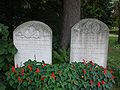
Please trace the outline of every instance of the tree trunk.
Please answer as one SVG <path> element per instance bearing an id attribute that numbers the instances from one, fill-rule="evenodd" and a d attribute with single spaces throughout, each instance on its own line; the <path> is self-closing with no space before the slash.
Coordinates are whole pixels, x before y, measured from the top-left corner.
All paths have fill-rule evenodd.
<path id="1" fill-rule="evenodd" d="M 80 19 L 80 0 L 63 0 L 63 27 L 61 37 L 61 45 L 62 49 L 67 49 L 69 46 L 71 33 L 71 29 L 73 25 L 77 23 Z"/>
<path id="2" fill-rule="evenodd" d="M 119 18 L 118 23 L 118 27 L 119 31 L 118 36 L 118 43 L 120 43 L 120 0 L 119 0 L 118 9 L 119 10 L 118 13 Z"/>

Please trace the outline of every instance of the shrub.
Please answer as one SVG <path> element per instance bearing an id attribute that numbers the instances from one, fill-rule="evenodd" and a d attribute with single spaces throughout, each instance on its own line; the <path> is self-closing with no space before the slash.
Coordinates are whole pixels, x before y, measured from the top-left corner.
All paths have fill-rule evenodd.
<path id="1" fill-rule="evenodd" d="M 120 67 L 116 66 L 113 64 L 114 65 L 109 65 L 109 69 L 115 71 L 113 73 L 115 76 L 115 85 L 116 87 L 120 87 Z"/>
<path id="2" fill-rule="evenodd" d="M 120 87 L 120 68 L 114 68 L 115 73 L 113 74 L 117 77 L 115 79 L 116 85 L 116 86 Z"/>
<path id="3" fill-rule="evenodd" d="M 9 72 L 6 73 L 7 77 L 7 80 L 12 87 L 16 89 L 15 90 L 52 90 L 108 90 L 112 88 L 112 84 L 114 83 L 114 77 L 112 74 L 112 72 L 99 66 L 91 61 L 87 63 L 85 62 L 87 61 L 81 62 L 75 62 L 71 64 L 67 64 L 65 63 L 61 64 L 47 65 L 43 62 L 39 62 L 28 60 L 24 65 L 23 67 L 15 68 L 13 65 Z"/>
<path id="4" fill-rule="evenodd" d="M 4 71 L 5 73 L 5 71 L 10 69 L 8 67 L 12 64 L 13 64 L 13 59 L 14 55 L 16 52 L 17 51 L 13 44 L 12 39 L 9 38 L 9 34 L 8 27 L 3 25 L 4 24 L 0 24 L 0 72 L 2 69 L 2 73 Z"/>
<path id="5" fill-rule="evenodd" d="M 56 51 L 54 49 L 53 52 L 53 57 L 52 55 L 53 59 L 53 63 L 55 64 L 60 63 L 58 64 L 63 63 L 69 63 L 69 51 L 65 49 L 60 49 Z"/>
<path id="6" fill-rule="evenodd" d="M 113 34 L 118 35 L 118 31 L 119 31 L 118 27 L 112 27 L 109 32 L 111 33 L 109 34 Z"/>
<path id="7" fill-rule="evenodd" d="M 118 31 L 110 31 L 110 34 L 118 35 Z"/>
<path id="8" fill-rule="evenodd" d="M 9 30 L 8 32 L 8 27 L 3 25 L 4 24 L 0 24 L 0 90 L 5 90 L 6 86 L 7 87 L 5 82 L 5 78 L 6 78 L 4 74 L 5 74 L 5 72 L 9 70 L 9 69 L 13 64 L 13 59 L 14 55 L 16 52 L 17 51 L 13 44 L 12 39 L 10 39 Z M 2 80 L 2 84 L 1 82 Z"/>

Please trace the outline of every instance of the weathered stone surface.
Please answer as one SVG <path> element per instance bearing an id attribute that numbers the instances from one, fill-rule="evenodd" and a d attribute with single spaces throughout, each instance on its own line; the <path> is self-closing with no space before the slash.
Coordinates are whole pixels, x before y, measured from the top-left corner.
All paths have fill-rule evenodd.
<path id="1" fill-rule="evenodd" d="M 102 22 L 96 19 L 84 19 L 82 20 L 73 26 L 71 32 L 71 46 L 70 50 L 71 48 L 70 57 L 70 62 L 82 62 L 83 59 L 87 60 L 85 61 L 89 61 L 91 60 L 96 63 L 100 65 L 101 66 L 106 67 L 107 61 L 108 45 L 109 28 Z"/>
<path id="2" fill-rule="evenodd" d="M 51 64 L 52 62 L 52 31 L 49 26 L 41 22 L 37 21 L 31 21 L 24 23 L 16 28 L 13 33 L 13 36 L 14 44 L 18 50 L 18 51 L 14 58 L 15 61 L 15 65 L 18 64 L 18 66 L 22 66 L 24 62 L 25 62 L 29 59 L 35 60 L 39 61 L 39 62 L 43 60 L 44 60 L 46 64 L 47 63 Z"/>

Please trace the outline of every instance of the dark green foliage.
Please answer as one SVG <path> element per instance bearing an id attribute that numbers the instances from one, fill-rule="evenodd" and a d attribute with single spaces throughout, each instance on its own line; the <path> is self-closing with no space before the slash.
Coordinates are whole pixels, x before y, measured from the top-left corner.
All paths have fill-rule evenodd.
<path id="1" fill-rule="evenodd" d="M 69 63 L 69 51 L 64 49 L 60 49 L 57 51 L 54 50 L 53 53 L 53 63 Z"/>
<path id="2" fill-rule="evenodd" d="M 110 34 L 118 35 L 118 31 L 109 31 Z"/>
<path id="3" fill-rule="evenodd" d="M 5 74 L 5 72 L 9 70 L 9 68 L 13 65 L 14 61 L 13 62 L 14 58 L 13 60 L 14 56 L 14 55 L 16 52 L 17 51 L 13 44 L 13 42 L 11 38 L 10 40 L 9 30 L 8 32 L 8 27 L 3 25 L 4 24 L 0 24 L 0 90 L 3 90 L 7 87 L 4 87 L 8 84 L 5 83 L 5 78 L 6 78 L 4 74 Z"/>
<path id="4" fill-rule="evenodd" d="M 2 83 L 0 81 L 0 90 L 5 90 L 6 86 Z"/>
<path id="5" fill-rule="evenodd" d="M 9 72 L 6 73 L 7 77 L 7 80 L 12 87 L 16 90 L 91 90 L 110 90 L 112 87 L 113 82 L 114 84 L 114 80 L 112 75 L 110 71 L 99 66 L 91 61 L 87 63 L 85 61 L 81 63 L 82 62 L 77 63 L 75 62 L 71 64 L 65 63 L 61 64 L 47 65 L 43 62 L 39 62 L 28 60 L 23 67 L 17 68 L 12 67 Z M 98 85 L 98 81 L 99 83 L 101 85 Z"/>
<path id="6" fill-rule="evenodd" d="M 115 80 L 116 84 L 115 85 L 119 87 L 120 87 L 120 54 L 119 56 L 120 52 L 120 44 L 117 43 L 117 37 L 110 37 L 110 38 L 109 42 L 110 40 L 109 44 L 109 48 L 108 61 L 108 66 L 109 68 L 114 70 L 115 78 L 116 76 Z"/>
<path id="7" fill-rule="evenodd" d="M 120 52 L 120 44 L 117 43 L 117 37 L 110 37 L 109 40 L 109 45 L 108 58 L 108 66 L 120 67 L 120 54 L 119 56 Z"/>
<path id="8" fill-rule="evenodd" d="M 112 65 L 108 67 L 110 68 L 108 69 L 112 69 L 114 71 L 115 79 L 115 85 L 116 87 L 120 87 L 120 67 Z"/>
<path id="9" fill-rule="evenodd" d="M 4 24 L 0 24 L 0 71 L 4 71 L 8 70 L 11 64 L 13 64 L 13 59 L 14 55 L 16 52 L 17 51 L 13 44 L 12 40 L 9 38 L 9 34 L 8 27 L 3 25 Z"/>
<path id="10" fill-rule="evenodd" d="M 111 0 L 81 0 L 81 14 L 82 16 L 80 17 L 85 18 L 96 18 L 102 21 L 108 25 L 109 27 L 112 23 L 112 17 L 111 13 L 112 9 L 112 5 L 111 2 L 110 4 Z"/>
<path id="11" fill-rule="evenodd" d="M 59 0 L 0 0 L 0 22 L 8 26 L 9 26 L 9 31 L 12 39 L 12 33 L 15 28 L 22 23 L 27 21 L 34 20 L 41 21 L 45 23 L 49 26 L 50 26 L 53 31 L 53 48 L 56 49 L 59 47 L 60 35 L 61 32 L 60 32 L 62 28 L 62 2 Z"/>
<path id="12" fill-rule="evenodd" d="M 120 68 L 116 67 L 114 68 L 115 72 L 116 73 L 114 73 L 116 77 L 115 80 L 117 88 L 118 87 L 120 87 Z M 113 69 L 113 68 L 112 67 L 112 69 Z"/>
<path id="13" fill-rule="evenodd" d="M 115 27 L 119 27 L 119 22 L 120 24 L 119 20 L 120 21 L 119 9 L 120 5 L 119 7 L 120 1 L 120 0 L 116 0 L 115 2 L 114 0 L 113 7 L 113 11 L 114 11 L 112 15 L 113 19 L 113 26 Z"/>
<path id="14" fill-rule="evenodd" d="M 9 31 L 12 38 L 12 31 L 19 25 L 24 22 L 31 20 L 36 20 L 41 21 L 47 24 L 52 28 L 53 32 L 53 49 L 58 50 L 58 49 L 60 46 L 60 40 L 62 28 L 63 16 L 63 1 L 61 0 L 0 0 L 0 22 L 5 24 L 6 25 L 10 26 Z M 112 0 L 81 0 L 81 12 L 82 18 L 96 18 L 102 21 L 108 25 L 110 25 L 112 23 L 111 20 L 111 4 L 109 2 Z"/>

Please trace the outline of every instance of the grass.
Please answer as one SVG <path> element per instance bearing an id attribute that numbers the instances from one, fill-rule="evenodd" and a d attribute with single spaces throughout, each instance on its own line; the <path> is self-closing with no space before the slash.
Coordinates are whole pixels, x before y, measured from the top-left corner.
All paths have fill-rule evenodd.
<path id="1" fill-rule="evenodd" d="M 120 88 L 119 87 L 115 87 L 111 90 L 120 90 Z"/>
<path id="2" fill-rule="evenodd" d="M 110 37 L 109 44 L 108 57 L 108 65 L 113 65 L 119 67 L 120 67 L 120 44 L 117 43 L 117 37 Z"/>
<path id="3" fill-rule="evenodd" d="M 110 37 L 109 40 L 109 45 L 108 58 L 108 66 L 114 66 L 118 68 L 120 68 L 120 44 L 117 43 L 117 37 Z M 120 90 L 120 87 L 116 86 L 114 86 L 112 90 Z"/>

